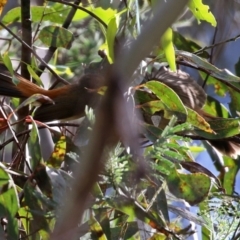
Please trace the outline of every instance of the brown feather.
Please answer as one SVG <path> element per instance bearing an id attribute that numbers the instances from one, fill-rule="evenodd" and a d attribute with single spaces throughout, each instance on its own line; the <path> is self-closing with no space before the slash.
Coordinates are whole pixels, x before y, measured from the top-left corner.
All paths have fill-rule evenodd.
<path id="1" fill-rule="evenodd" d="M 153 75 L 151 79 L 156 79 L 165 84 L 174 90 L 178 95 L 184 104 L 190 108 L 191 108 L 197 112 L 207 120 L 216 120 L 220 118 L 211 115 L 205 112 L 201 109 L 205 103 L 206 99 L 206 94 L 202 88 L 198 85 L 194 79 L 190 77 L 190 75 L 182 71 L 173 72 L 165 68 L 161 68 L 158 72 Z M 237 158 L 240 154 L 240 144 L 238 138 L 235 143 L 234 139 L 228 140 L 223 140 L 209 140 L 208 142 L 217 150 L 223 154 L 229 156 L 233 158 Z"/>
<path id="2" fill-rule="evenodd" d="M 41 94 L 47 96 L 53 100 L 55 104 L 43 103 L 36 111 L 34 117 L 37 120 L 45 122 L 57 120 L 82 117 L 85 113 L 85 106 L 95 107 L 100 99 L 100 95 L 96 91 L 92 91 L 93 89 L 97 89 L 102 86 L 103 86 L 104 80 L 101 75 L 97 74 L 87 74 L 80 78 L 79 82 L 74 84 L 68 85 L 63 86 L 55 89 L 50 90 L 46 90 L 27 80 L 18 74 L 16 73 L 14 74 L 19 82 L 15 85 L 12 81 L 12 77 L 8 70 L 4 66 L 0 64 L 0 95 L 22 98 L 27 98 L 35 94 Z"/>

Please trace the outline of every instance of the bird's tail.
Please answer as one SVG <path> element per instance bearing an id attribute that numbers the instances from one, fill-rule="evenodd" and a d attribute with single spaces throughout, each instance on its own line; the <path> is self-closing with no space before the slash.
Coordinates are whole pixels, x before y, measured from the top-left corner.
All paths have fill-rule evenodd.
<path id="1" fill-rule="evenodd" d="M 5 66 L 1 64 L 0 65 L 0 95 L 12 97 L 25 98 L 29 97 L 34 94 L 39 93 L 44 94 L 45 90 L 41 88 L 29 81 L 24 78 L 15 72 L 13 77 Z"/>

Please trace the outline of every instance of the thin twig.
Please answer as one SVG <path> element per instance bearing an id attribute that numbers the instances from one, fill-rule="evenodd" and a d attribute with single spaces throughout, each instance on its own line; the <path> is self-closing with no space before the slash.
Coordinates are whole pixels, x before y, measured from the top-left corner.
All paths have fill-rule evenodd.
<path id="1" fill-rule="evenodd" d="M 213 46 L 215 42 L 218 29 L 218 27 L 216 27 L 214 32 L 213 41 L 212 39 L 212 44 Z M 210 75 L 211 74 L 207 74 L 203 83 L 202 88 L 204 88 Z M 211 50 L 209 62 L 212 63 L 213 55 L 214 48 L 211 48 Z"/>
<path id="2" fill-rule="evenodd" d="M 56 1 L 58 0 L 53 0 L 50 2 L 56 2 L 64 4 L 70 6 L 74 7 L 87 13 L 103 25 L 105 29 L 106 27 L 106 30 L 108 26 L 107 25 L 102 19 L 92 12 L 85 8 L 74 4 L 75 3 L 71 3 L 63 0 Z"/>
<path id="3" fill-rule="evenodd" d="M 195 53 L 196 55 L 201 53 L 208 49 L 214 48 L 220 45 L 230 42 L 238 40 L 240 38 L 240 34 L 234 37 L 218 43 L 213 44 L 209 46 L 206 46 L 195 52 L 194 51 L 194 55 Z"/>

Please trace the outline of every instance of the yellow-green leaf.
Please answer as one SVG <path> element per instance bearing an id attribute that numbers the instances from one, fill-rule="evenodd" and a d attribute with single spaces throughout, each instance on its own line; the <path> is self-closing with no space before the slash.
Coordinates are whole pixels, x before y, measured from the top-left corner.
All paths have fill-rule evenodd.
<path id="1" fill-rule="evenodd" d="M 208 122 L 206 122 L 206 120 L 196 112 L 193 110 L 189 108 L 187 108 L 188 112 L 187 118 L 187 122 L 191 124 L 199 129 L 203 130 L 210 133 L 213 133 L 213 131 L 210 126 Z"/>
<path id="2" fill-rule="evenodd" d="M 176 71 L 176 65 L 175 52 L 173 42 L 173 33 L 171 28 L 168 28 L 161 38 L 161 44 L 166 58 L 171 70 L 174 71 Z"/>
<path id="3" fill-rule="evenodd" d="M 66 138 L 65 136 L 61 136 L 59 140 L 56 144 L 54 148 L 54 150 L 50 158 L 47 163 L 47 167 L 48 166 L 56 168 L 60 168 L 61 165 L 65 158 L 66 152 Z"/>
<path id="4" fill-rule="evenodd" d="M 188 4 L 189 9 L 191 10 L 193 14 L 196 18 L 200 24 L 201 19 L 202 20 L 207 21 L 209 23 L 213 26 L 216 27 L 217 23 L 215 18 L 214 16 L 209 9 L 209 6 L 202 3 L 202 0 L 190 0 Z"/>

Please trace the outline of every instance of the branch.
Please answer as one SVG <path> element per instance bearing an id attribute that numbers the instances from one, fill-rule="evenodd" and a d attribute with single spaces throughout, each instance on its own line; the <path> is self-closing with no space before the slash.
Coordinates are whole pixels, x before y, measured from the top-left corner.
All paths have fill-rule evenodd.
<path id="1" fill-rule="evenodd" d="M 199 54 L 205 51 L 205 50 L 213 48 L 218 46 L 229 42 L 238 40 L 240 38 L 240 34 L 234 37 L 218 43 L 213 44 L 209 46 L 204 47 L 199 50 L 193 53 L 195 54 Z"/>
<path id="2" fill-rule="evenodd" d="M 159 40 L 162 35 L 166 30 L 176 19 L 184 8 L 188 1 L 186 0 L 178 1 L 171 0 L 167 1 L 159 1 L 156 7 L 156 13 L 151 21 L 145 25 L 143 30 L 136 41 L 133 42 L 128 52 L 126 49 L 120 49 L 121 54 L 119 59 L 116 62 L 116 66 L 108 71 L 106 78 L 108 81 L 108 89 L 98 110 L 96 117 L 96 123 L 93 129 L 92 134 L 85 157 L 74 174 L 75 178 L 71 191 L 66 199 L 61 217 L 57 222 L 50 240 L 57 240 L 72 239 L 76 237 L 76 233 L 78 228 L 78 224 L 86 206 L 90 191 L 97 179 L 99 173 L 103 167 L 105 158 L 103 152 L 104 148 L 108 145 L 113 145 L 120 139 L 129 146 L 135 156 L 139 153 L 137 137 L 136 124 L 130 108 L 123 96 L 125 90 L 133 73 L 143 58 L 147 56 L 153 47 Z M 140 160 L 137 164 L 143 164 Z M 140 154 L 138 159 L 141 159 Z"/>
<path id="3" fill-rule="evenodd" d="M 32 32 L 30 6 L 30 0 L 21 0 L 21 21 L 22 37 L 22 41 L 26 43 L 29 47 L 32 47 Z M 30 74 L 27 69 L 27 65 L 25 64 L 31 64 L 31 51 L 23 44 L 22 43 L 22 48 L 21 53 L 22 51 L 21 64 L 21 74 L 24 78 L 29 79 L 31 78 Z"/>

